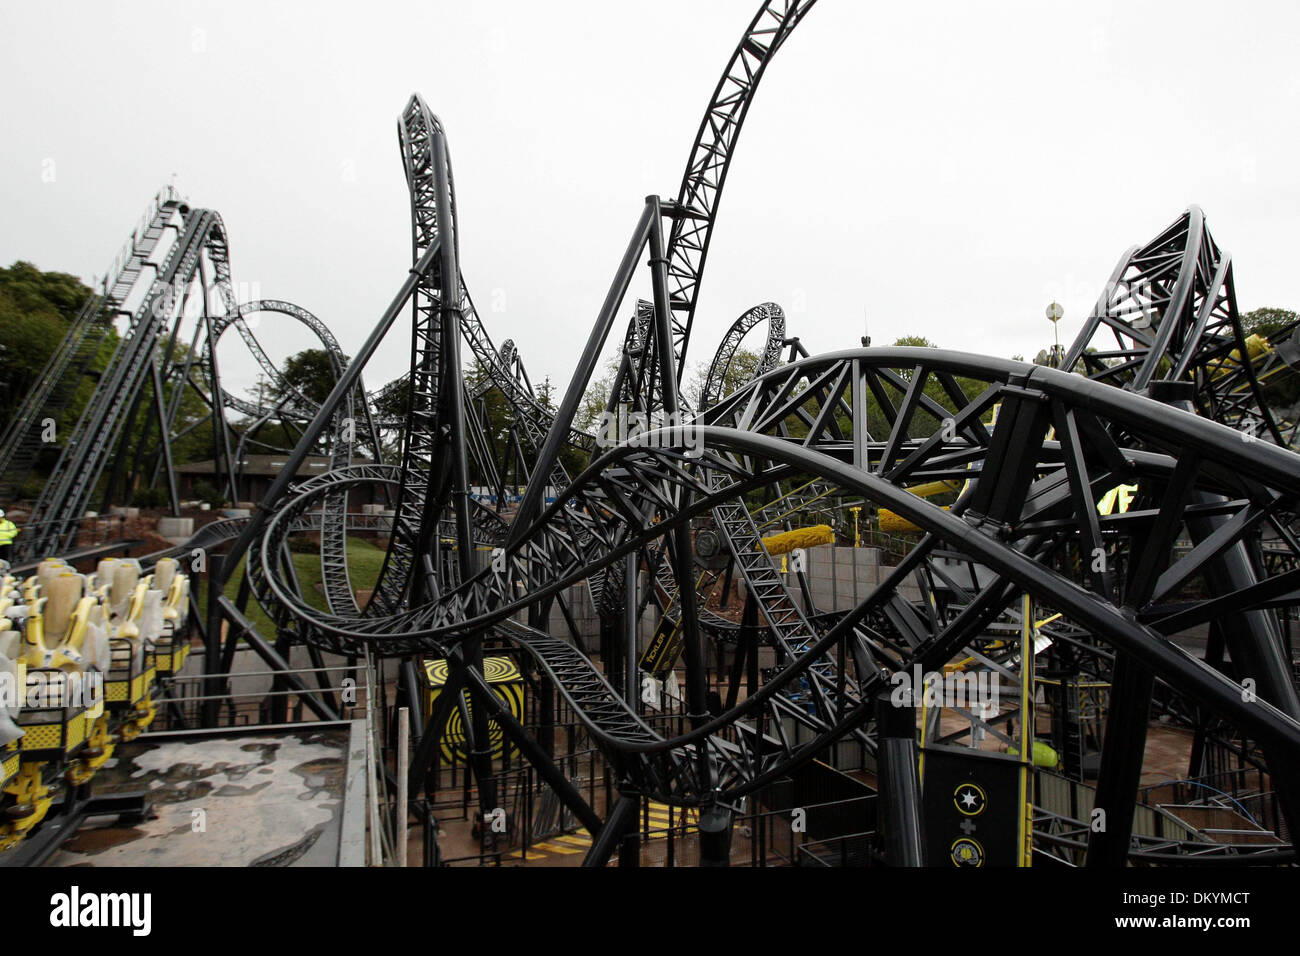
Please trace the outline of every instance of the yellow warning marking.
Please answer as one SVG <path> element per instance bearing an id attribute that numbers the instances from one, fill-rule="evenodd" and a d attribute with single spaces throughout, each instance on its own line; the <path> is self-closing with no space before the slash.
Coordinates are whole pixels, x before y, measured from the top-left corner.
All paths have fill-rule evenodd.
<path id="1" fill-rule="evenodd" d="M 550 853 L 565 855 L 576 854 L 582 852 L 580 849 L 546 842 L 533 844 L 533 849 L 540 850 Z"/>
<path id="2" fill-rule="evenodd" d="M 698 816 L 698 811 L 694 808 L 670 808 L 670 806 L 656 801 L 649 801 L 648 808 L 651 815 L 658 813 L 665 816 L 672 812 L 677 819 L 683 816 L 688 816 L 693 818 Z"/>
<path id="3" fill-rule="evenodd" d="M 526 851 L 521 850 L 510 857 L 526 862 L 530 860 L 543 860 L 549 855 L 573 855 L 588 852 L 591 846 L 591 835 L 583 831 L 575 833 L 560 833 L 545 841 L 534 843 Z"/>
<path id="4" fill-rule="evenodd" d="M 698 821 L 698 810 L 691 808 L 671 808 L 665 804 L 650 800 L 647 815 L 650 832 L 646 835 L 646 840 L 666 839 L 668 829 L 678 830 L 696 825 Z"/>
<path id="5" fill-rule="evenodd" d="M 567 845 L 588 848 L 591 846 L 591 839 L 589 835 L 585 836 L 565 834 L 560 834 L 553 838 L 555 840 Z"/>

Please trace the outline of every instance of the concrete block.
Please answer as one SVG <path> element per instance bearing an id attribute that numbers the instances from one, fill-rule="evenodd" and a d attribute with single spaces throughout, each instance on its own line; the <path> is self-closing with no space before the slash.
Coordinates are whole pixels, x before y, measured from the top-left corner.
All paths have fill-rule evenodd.
<path id="1" fill-rule="evenodd" d="M 159 519 L 157 533 L 164 538 L 183 537 L 190 537 L 193 533 L 194 522 L 192 518 L 179 518 L 166 516 Z"/>

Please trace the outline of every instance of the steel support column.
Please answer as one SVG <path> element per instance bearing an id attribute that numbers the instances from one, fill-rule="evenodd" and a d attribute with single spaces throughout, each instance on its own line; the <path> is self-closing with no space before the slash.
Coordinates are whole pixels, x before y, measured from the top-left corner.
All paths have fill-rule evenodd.
<path id="1" fill-rule="evenodd" d="M 583 868 L 602 868 L 607 865 L 613 853 L 621 844 L 625 835 L 629 829 L 634 831 L 636 827 L 640 800 L 639 796 L 620 793 L 594 840 L 582 864 Z"/>
<path id="2" fill-rule="evenodd" d="M 876 719 L 879 737 L 879 829 L 884 839 L 885 859 L 890 866 L 918 867 L 926 865 L 922 817 L 915 712 L 914 707 L 892 704 L 890 692 L 881 692 L 876 699 Z"/>

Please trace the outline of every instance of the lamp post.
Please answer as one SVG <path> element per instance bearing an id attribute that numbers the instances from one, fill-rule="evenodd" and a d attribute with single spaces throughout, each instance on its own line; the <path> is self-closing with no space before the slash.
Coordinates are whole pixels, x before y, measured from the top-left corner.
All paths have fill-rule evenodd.
<path id="1" fill-rule="evenodd" d="M 1056 368 L 1060 367 L 1061 355 L 1061 348 L 1059 340 L 1059 321 L 1064 315 L 1063 307 L 1053 300 L 1046 308 L 1046 316 L 1053 325 L 1054 331 L 1054 345 L 1052 354 L 1051 367 Z"/>

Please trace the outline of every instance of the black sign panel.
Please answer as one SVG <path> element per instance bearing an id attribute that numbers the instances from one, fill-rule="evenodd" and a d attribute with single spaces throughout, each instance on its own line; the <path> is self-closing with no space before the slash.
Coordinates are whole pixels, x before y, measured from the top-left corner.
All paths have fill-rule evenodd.
<path id="1" fill-rule="evenodd" d="M 1028 768 L 1016 758 L 964 748 L 951 748 L 931 745 L 922 750 L 922 790 L 928 863 L 932 866 L 974 867 L 1019 866 L 1028 861 Z"/>
<path id="2" fill-rule="evenodd" d="M 669 672 L 673 669 L 681 653 L 684 641 L 679 626 L 665 616 L 660 621 L 652 638 L 641 657 L 639 665 L 642 670 L 664 680 Z"/>

